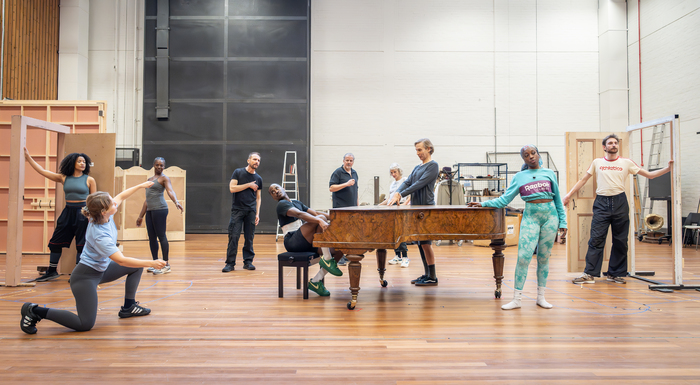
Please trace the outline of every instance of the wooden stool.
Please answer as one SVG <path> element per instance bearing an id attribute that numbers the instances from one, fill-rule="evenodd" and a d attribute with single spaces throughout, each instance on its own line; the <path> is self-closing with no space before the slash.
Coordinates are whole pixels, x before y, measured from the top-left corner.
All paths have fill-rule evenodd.
<path id="1" fill-rule="evenodd" d="M 303 298 L 308 300 L 308 280 L 309 282 L 308 272 L 309 266 L 319 263 L 320 257 L 317 253 L 311 252 L 286 252 L 278 255 L 278 297 L 283 299 L 283 267 L 297 267 L 297 283 L 296 288 L 301 289 L 301 283 L 300 270 L 303 269 Z"/>

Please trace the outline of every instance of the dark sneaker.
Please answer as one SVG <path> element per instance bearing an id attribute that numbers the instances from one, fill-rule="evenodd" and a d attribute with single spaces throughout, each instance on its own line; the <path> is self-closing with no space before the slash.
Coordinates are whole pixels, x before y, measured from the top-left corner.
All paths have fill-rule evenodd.
<path id="1" fill-rule="evenodd" d="M 326 260 L 322 258 L 319 262 L 320 266 L 324 269 L 329 273 L 335 276 L 342 276 L 343 274 L 342 270 L 339 269 L 335 260 L 334 259 Z"/>
<path id="2" fill-rule="evenodd" d="M 348 263 L 349 261 L 344 255 L 337 263 L 338 266 L 346 266 Z"/>
<path id="3" fill-rule="evenodd" d="M 426 276 L 426 277 L 420 280 L 416 281 L 415 285 L 418 286 L 437 286 L 438 284 L 438 280 L 437 278 L 433 278 Z"/>
<path id="4" fill-rule="evenodd" d="M 420 281 L 428 277 L 427 275 L 421 275 L 421 276 L 415 279 L 411 280 L 411 284 L 416 284 L 416 282 Z"/>
<path id="5" fill-rule="evenodd" d="M 310 280 L 308 283 L 308 288 L 320 296 L 330 296 L 330 292 L 326 289 L 324 284 L 323 281 L 320 281 L 315 283 Z"/>
<path id="6" fill-rule="evenodd" d="M 584 273 L 581 276 L 574 279 L 571 281 L 575 284 L 594 284 L 595 282 L 594 277 L 588 274 Z"/>
<path id="7" fill-rule="evenodd" d="M 54 272 L 46 272 L 46 273 L 33 281 L 37 282 L 41 282 L 50 281 L 56 279 L 60 276 L 56 271 L 52 271 Z"/>
<path id="8" fill-rule="evenodd" d="M 622 284 L 626 284 L 626 280 L 622 277 L 615 277 L 608 275 L 607 277 L 607 281 Z"/>
<path id="9" fill-rule="evenodd" d="M 39 305 L 32 303 L 24 303 L 21 309 L 21 315 L 22 317 L 20 325 L 22 331 L 28 334 L 33 334 L 37 333 L 36 323 L 42 319 L 38 315 L 34 314 L 33 309 Z"/>
<path id="10" fill-rule="evenodd" d="M 235 265 L 233 264 L 226 264 L 224 268 L 223 267 L 222 272 L 226 273 L 235 270 Z"/>
<path id="11" fill-rule="evenodd" d="M 140 316 L 145 316 L 151 313 L 150 309 L 139 306 L 138 302 L 127 308 L 121 307 L 121 308 L 118 314 L 120 318 L 126 318 Z"/>
<path id="12" fill-rule="evenodd" d="M 255 266 L 251 263 L 244 263 L 243 269 L 250 270 L 254 270 L 256 269 Z"/>

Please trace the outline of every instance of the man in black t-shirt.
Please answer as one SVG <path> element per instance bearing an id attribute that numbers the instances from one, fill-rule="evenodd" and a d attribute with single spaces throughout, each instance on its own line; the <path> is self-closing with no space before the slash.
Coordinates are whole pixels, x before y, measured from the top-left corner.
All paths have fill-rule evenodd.
<path id="1" fill-rule="evenodd" d="M 330 177 L 329 185 L 329 189 L 332 193 L 333 208 L 338 208 L 354 206 L 359 206 L 359 194 L 358 175 L 353 168 L 354 162 L 354 155 L 351 153 L 346 153 L 343 158 L 343 165 L 335 170 Z M 339 261 L 339 265 L 344 266 L 348 261 L 345 256 Z"/>
<path id="2" fill-rule="evenodd" d="M 276 210 L 280 226 L 284 233 L 284 247 L 289 252 L 302 252 L 309 251 L 318 252 L 313 246 L 313 239 L 315 234 L 323 232 L 330 224 L 328 214 L 320 213 L 308 207 L 298 200 L 291 200 L 280 185 L 272 184 L 269 189 L 270 195 L 278 202 Z M 321 296 L 329 296 L 330 292 L 325 288 L 323 280 L 327 272 L 339 277 L 343 273 L 337 266 L 337 261 L 342 257 L 342 253 L 328 248 L 323 248 L 323 257 L 319 263 L 321 268 L 318 274 L 309 281 L 309 289 Z"/>
<path id="3" fill-rule="evenodd" d="M 261 201 L 261 190 L 263 182 L 262 178 L 256 171 L 261 161 L 260 154 L 255 151 L 249 154 L 247 167 L 236 169 L 232 175 L 229 186 L 232 197 L 231 217 L 228 228 L 228 242 L 226 264 L 222 272 L 234 271 L 241 229 L 244 233 L 244 245 L 243 249 L 244 269 L 255 271 L 255 267 L 252 263 L 255 254 L 253 250 L 253 242 L 255 227 L 259 222 L 259 217 Z"/>

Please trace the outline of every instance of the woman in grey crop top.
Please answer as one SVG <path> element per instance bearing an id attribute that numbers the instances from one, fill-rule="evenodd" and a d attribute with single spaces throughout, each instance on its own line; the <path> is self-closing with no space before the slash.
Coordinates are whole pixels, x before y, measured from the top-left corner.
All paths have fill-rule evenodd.
<path id="1" fill-rule="evenodd" d="M 85 234 L 87 229 L 88 221 L 80 212 L 85 203 L 88 194 L 93 193 L 97 191 L 95 179 L 89 176 L 91 160 L 85 153 L 71 153 L 62 159 L 57 173 L 46 170 L 33 159 L 25 146 L 24 151 L 25 158 L 34 170 L 51 181 L 62 184 L 65 196 L 66 205 L 56 221 L 56 226 L 48 246 L 50 250 L 50 260 L 48 269 L 45 274 L 34 280 L 40 282 L 52 280 L 58 277 L 57 268 L 62 252 L 62 248 L 69 248 L 74 237 L 76 241 L 76 265 L 79 261 L 85 242 Z"/>
<path id="2" fill-rule="evenodd" d="M 165 274 L 170 272 L 171 268 L 169 264 L 169 245 L 166 234 L 166 227 L 168 211 L 168 207 L 164 197 L 164 190 L 168 195 L 175 205 L 182 213 L 183 208 L 179 202 L 173 189 L 171 181 L 163 172 L 165 165 L 165 160 L 161 157 L 155 158 L 153 165 L 154 175 L 147 181 L 154 181 L 153 186 L 146 189 L 146 199 L 143 204 L 142 209 L 136 222 L 136 226 L 141 226 L 145 215 L 150 248 L 153 260 L 158 260 L 158 245 L 159 241 L 166 267 L 160 269 L 149 268 L 148 271 L 154 274 Z"/>

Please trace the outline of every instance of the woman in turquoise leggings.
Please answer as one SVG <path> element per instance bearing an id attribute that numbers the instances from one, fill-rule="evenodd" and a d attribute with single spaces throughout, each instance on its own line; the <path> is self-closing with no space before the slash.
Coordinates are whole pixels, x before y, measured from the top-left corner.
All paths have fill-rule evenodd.
<path id="1" fill-rule="evenodd" d="M 503 311 L 520 308 L 522 301 L 522 293 L 533 254 L 537 248 L 537 276 L 538 288 L 537 303 L 540 307 L 548 309 L 552 307 L 545 299 L 546 282 L 549 270 L 549 258 L 558 229 L 564 236 L 567 232 L 566 215 L 561 200 L 556 177 L 552 170 L 543 168 L 538 149 L 533 145 L 526 145 L 519 151 L 525 163 L 523 170 L 515 175 L 510 186 L 501 197 L 483 203 L 471 202 L 468 206 L 477 207 L 488 207 L 503 208 L 508 204 L 519 194 L 526 204 L 520 227 L 517 265 L 515 271 L 515 291 L 513 300 L 507 304 L 502 306 Z"/>

